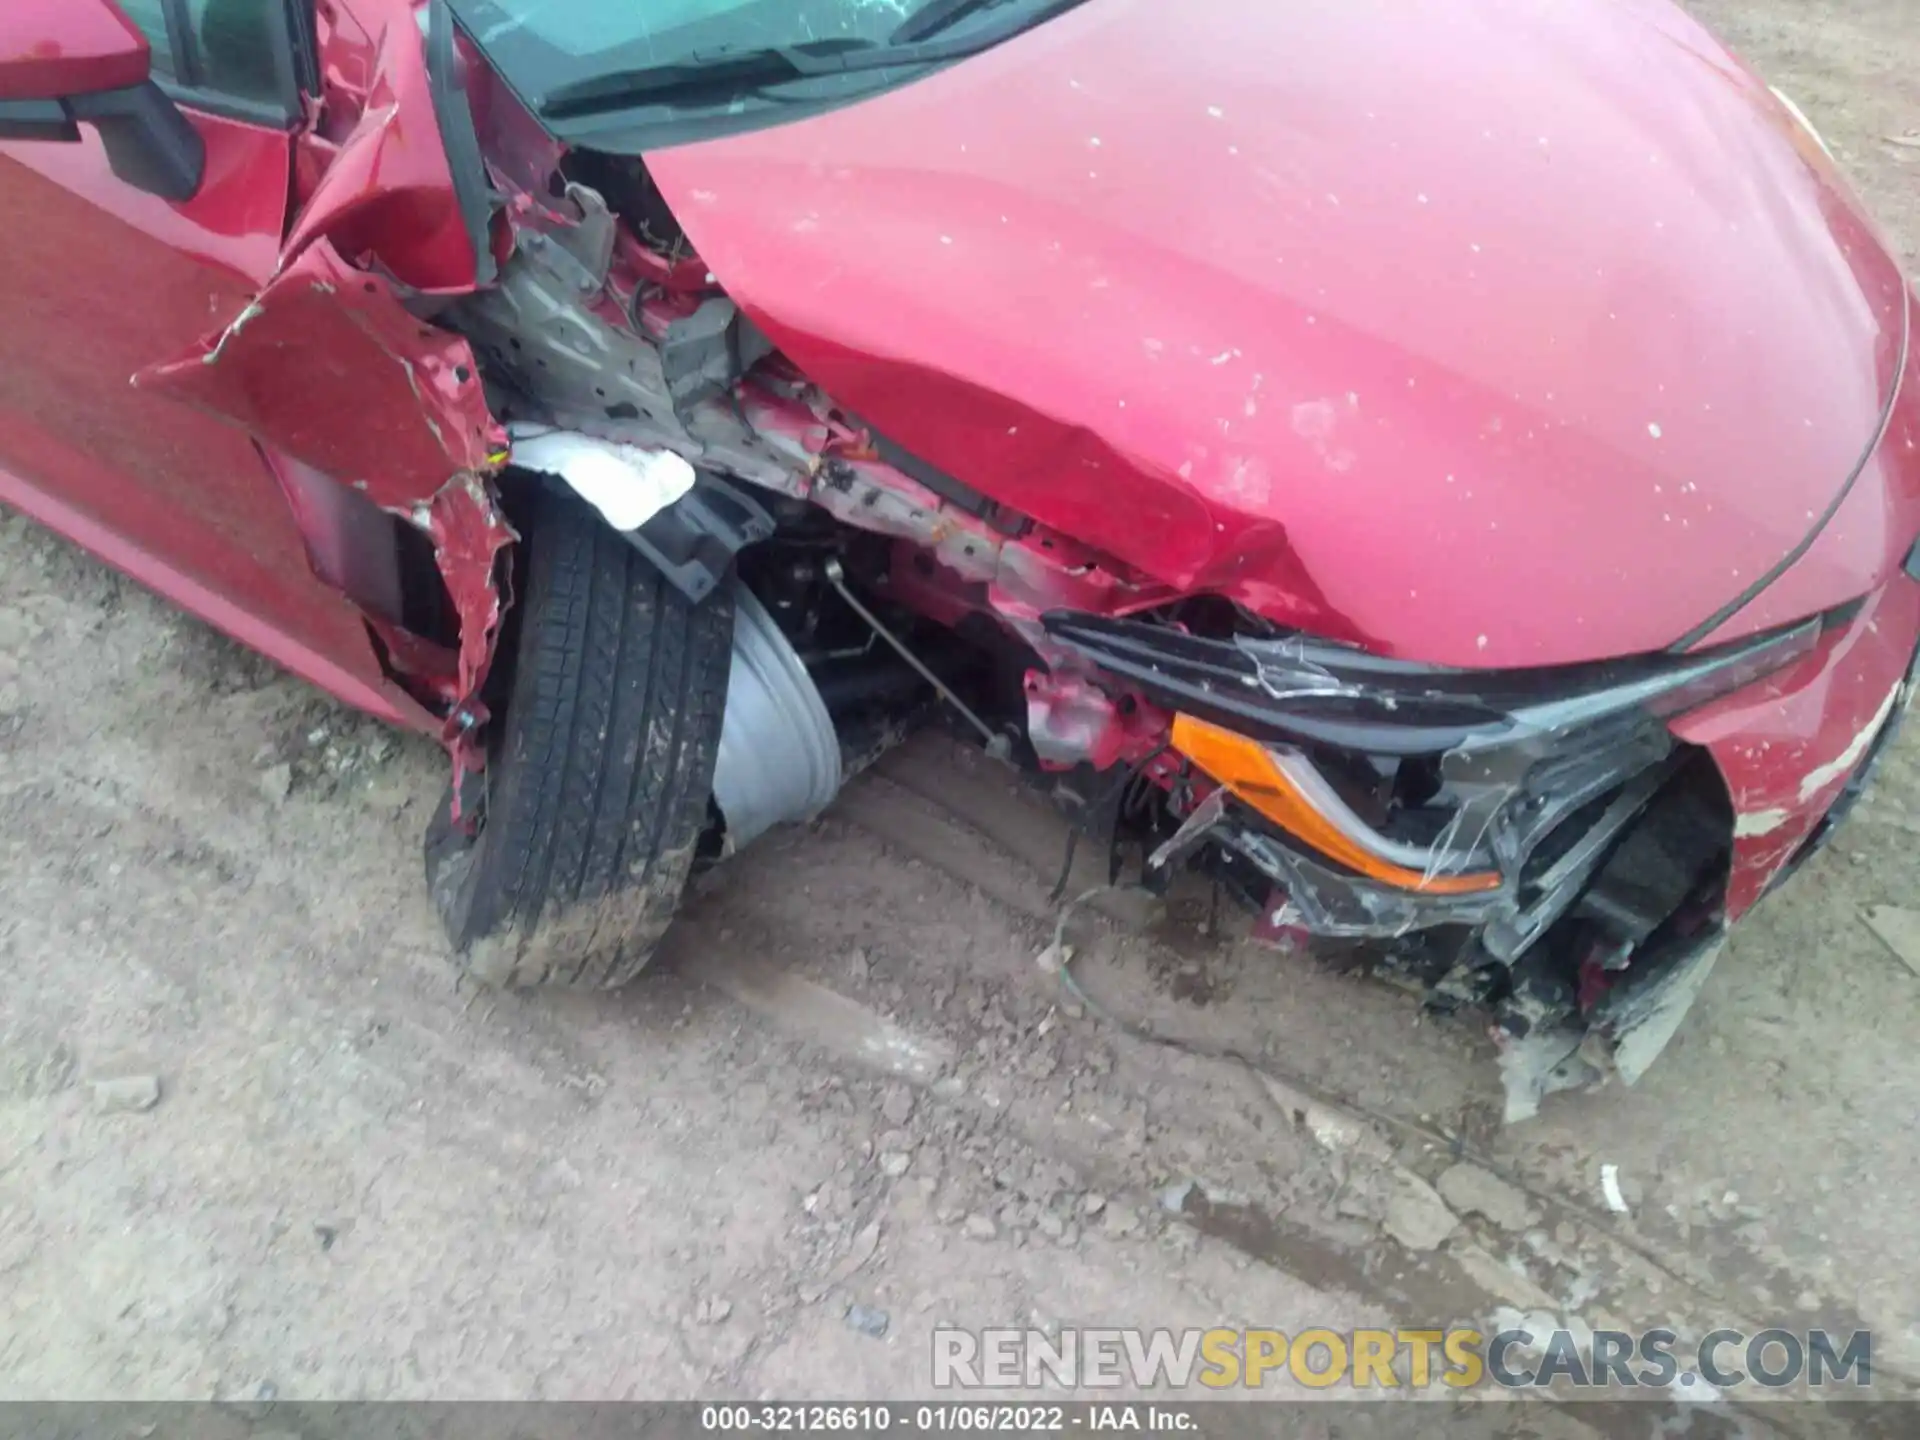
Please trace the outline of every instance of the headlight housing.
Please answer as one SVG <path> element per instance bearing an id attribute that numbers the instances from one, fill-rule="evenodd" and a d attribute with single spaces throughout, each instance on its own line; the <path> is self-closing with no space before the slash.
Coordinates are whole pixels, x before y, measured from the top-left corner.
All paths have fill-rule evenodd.
<path id="1" fill-rule="evenodd" d="M 1319 853 L 1372 879 L 1395 888 L 1438 895 L 1474 894 L 1498 889 L 1502 879 L 1496 868 L 1472 868 L 1479 857 L 1471 849 L 1445 844 L 1421 846 L 1388 838 L 1362 819 L 1303 751 L 1291 746 L 1266 745 L 1185 713 L 1177 714 L 1172 730 L 1172 747 L 1243 802 Z"/>
<path id="2" fill-rule="evenodd" d="M 1282 880 L 1312 929 L 1333 934 L 1389 934 L 1439 923 L 1488 922 L 1498 948 L 1523 949 L 1565 906 L 1621 829 L 1645 808 L 1676 761 L 1669 719 L 1783 668 L 1812 650 L 1824 625 L 1820 618 L 1707 651 L 1522 670 L 1468 671 L 1393 660 L 1302 635 L 1202 637 L 1159 623 L 1055 613 L 1043 620 L 1049 634 L 1175 713 L 1171 746 L 1266 823 L 1222 834 L 1224 841 Z"/>

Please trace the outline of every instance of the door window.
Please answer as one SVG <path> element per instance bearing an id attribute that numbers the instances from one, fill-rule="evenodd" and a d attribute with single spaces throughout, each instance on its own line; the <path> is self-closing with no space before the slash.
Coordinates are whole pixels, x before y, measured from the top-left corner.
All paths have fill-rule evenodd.
<path id="1" fill-rule="evenodd" d="M 154 76 L 186 102 L 252 117 L 275 111 L 290 118 L 295 113 L 294 74 L 286 0 L 120 0 L 129 18 L 147 35 L 153 49 Z"/>

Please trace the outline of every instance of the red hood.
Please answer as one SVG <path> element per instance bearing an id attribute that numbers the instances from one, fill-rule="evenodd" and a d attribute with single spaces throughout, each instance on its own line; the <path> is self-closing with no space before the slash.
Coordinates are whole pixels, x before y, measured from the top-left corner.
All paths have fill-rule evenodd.
<path id="1" fill-rule="evenodd" d="M 1281 619 L 1434 663 L 1551 664 L 1667 646 L 1742 592 L 1799 543 L 1857 466 L 1879 425 L 1899 367 L 1906 305 L 1900 271 L 1825 157 L 1760 83 L 1698 25 L 1656 0 L 1461 0 L 1457 3 L 1092 0 L 1028 35 L 902 89 L 814 119 L 648 155 L 657 183 L 719 281 L 811 376 L 898 442 L 989 495 L 1170 582 L 1227 592 Z"/>

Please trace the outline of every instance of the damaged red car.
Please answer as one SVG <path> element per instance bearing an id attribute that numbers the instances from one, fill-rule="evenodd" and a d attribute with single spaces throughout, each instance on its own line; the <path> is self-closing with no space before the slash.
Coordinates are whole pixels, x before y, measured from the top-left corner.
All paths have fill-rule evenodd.
<path id="1" fill-rule="evenodd" d="M 457 950 L 496 982 L 617 985 L 643 967 L 695 869 L 829 804 L 850 772 L 935 716 L 1078 800 L 1081 833 L 1139 856 L 1148 883 L 1202 865 L 1257 909 L 1264 932 L 1360 943 L 1493 1025 L 1516 1118 L 1553 1088 L 1641 1074 L 1675 1029 L 1736 922 L 1820 845 L 1859 793 L 1909 697 L 1920 634 L 1920 302 L 1808 121 L 1667 0 L 1428 6 L 1093 0 L 9 0 L 0 31 L 0 496 L 349 703 L 444 742 L 453 776 L 426 841 L 427 880 Z"/>

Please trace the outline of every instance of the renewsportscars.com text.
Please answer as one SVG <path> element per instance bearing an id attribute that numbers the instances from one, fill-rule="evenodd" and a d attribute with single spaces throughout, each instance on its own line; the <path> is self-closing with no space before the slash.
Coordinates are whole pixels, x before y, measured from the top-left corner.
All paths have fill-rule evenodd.
<path id="1" fill-rule="evenodd" d="M 1523 1328 L 1488 1332 L 1458 1327 L 1447 1329 L 1308 1329 L 1293 1334 L 1271 1329 L 1068 1329 L 1056 1332 L 1016 1329 L 936 1329 L 932 1334 L 933 1385 L 940 1389 L 1087 1388 L 1253 1389 L 1290 1383 L 1317 1389 L 1345 1386 L 1358 1390 L 1497 1387 L 1704 1388 L 1725 1391 L 1747 1386 L 1866 1389 L 1872 1380 L 1872 1336 L 1866 1331 L 1717 1330 L 1686 1344 L 1672 1329 L 1535 1332 Z"/>

